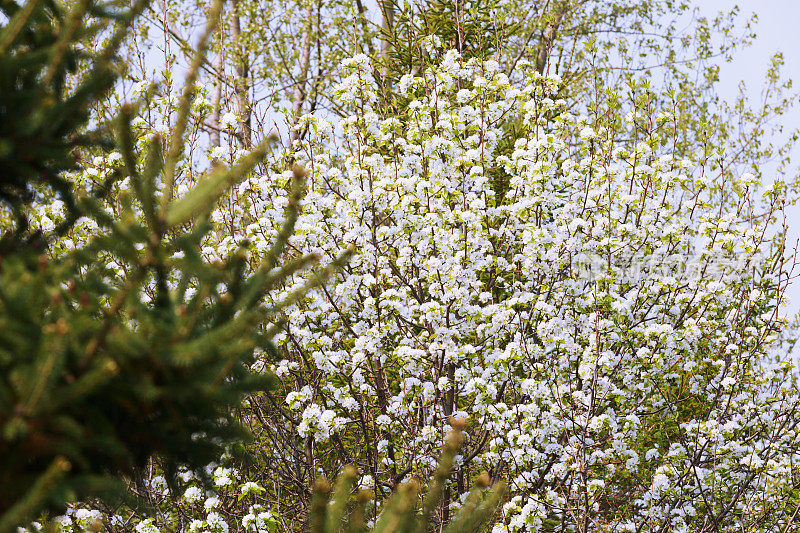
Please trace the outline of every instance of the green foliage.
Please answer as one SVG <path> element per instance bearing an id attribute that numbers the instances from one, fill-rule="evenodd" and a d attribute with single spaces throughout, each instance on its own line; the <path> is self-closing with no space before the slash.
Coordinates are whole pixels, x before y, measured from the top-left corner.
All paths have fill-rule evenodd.
<path id="1" fill-rule="evenodd" d="M 464 440 L 462 422 L 456 419 L 453 423 L 454 429 L 446 441 L 428 491 L 419 509 L 420 485 L 415 481 L 398 485 L 393 495 L 384 506 L 371 528 L 366 527 L 367 506 L 373 497 L 370 490 L 358 490 L 353 503 L 350 499 L 357 479 L 356 469 L 350 466 L 346 467 L 338 479 L 333 490 L 333 499 L 329 502 L 330 484 L 323 478 L 319 478 L 315 485 L 311 504 L 310 533 L 366 532 L 375 533 L 425 533 L 438 523 L 431 519 L 440 507 L 450 503 L 442 500 L 446 485 L 453 468 L 454 459 Z M 482 473 L 476 480 L 462 507 L 444 528 L 444 533 L 465 533 L 476 532 L 492 518 L 505 492 L 505 482 L 497 482 L 487 492 L 490 482 L 488 474 Z"/>
<path id="2" fill-rule="evenodd" d="M 21 6 L 15 0 L 1 0 L 0 14 L 9 21 L 0 31 L 0 200 L 15 216 L 18 236 L 27 230 L 26 208 L 43 190 L 59 194 L 69 214 L 64 231 L 79 214 L 69 182 L 63 175 L 63 171 L 75 168 L 78 149 L 109 145 L 111 141 L 99 130 L 87 131 L 90 106 L 109 91 L 115 81 L 117 68 L 113 59 L 131 23 L 147 4 L 147 0 L 136 0 L 130 9 L 122 10 L 115 4 L 90 0 L 79 0 L 68 13 L 61 3 L 50 0 L 32 0 Z M 107 36 L 105 44 L 96 52 L 80 44 L 100 39 Z M 82 63 L 89 65 L 89 72 L 77 81 L 73 79 Z M 3 244 L 9 246 L 10 235 L 6 235 Z M 75 87 L 67 90 L 72 81 Z"/>
<path id="3" fill-rule="evenodd" d="M 270 387 L 273 377 L 249 372 L 255 350 L 274 351 L 270 340 L 284 322 L 280 311 L 327 278 L 346 259 L 346 255 L 322 270 L 303 287 L 273 305 L 264 305 L 265 296 L 298 270 L 317 260 L 312 254 L 278 265 L 297 216 L 305 175 L 301 168 L 294 169 L 293 190 L 282 229 L 264 258 L 248 258 L 245 244 L 223 262 L 206 262 L 198 250 L 211 229 L 207 214 L 226 189 L 247 176 L 266 154 L 266 143 L 256 148 L 229 169 L 217 168 L 195 189 L 173 201 L 171 192 L 199 62 L 222 5 L 215 3 L 184 90 L 175 134 L 169 144 L 154 136 L 143 154 L 136 150 L 131 131 L 132 107 L 122 108 L 118 145 L 122 158 L 105 182 L 90 192 L 74 186 L 62 174 L 74 164 L 77 148 L 102 146 L 103 128 L 87 135 L 88 108 L 111 89 L 115 78 L 112 58 L 131 21 L 147 2 L 139 1 L 130 10 L 115 12 L 112 5 L 82 0 L 66 15 L 55 2 L 0 2 L 0 11 L 10 21 L 0 29 L 0 207 L 15 215 L 0 241 L 0 532 L 7 531 L 45 511 L 60 509 L 67 501 L 122 494 L 122 476 L 132 478 L 156 455 L 170 480 L 182 464 L 197 470 L 219 457 L 230 442 L 247 434 L 231 413 L 245 395 Z M 59 199 L 66 207 L 65 219 L 50 233 L 29 229 L 25 207 L 45 198 Z M 79 217 L 92 219 L 99 231 L 85 244 L 57 256 L 48 251 L 53 241 L 69 231 Z M 86 25 L 84 18 L 114 23 L 109 41 L 99 54 L 90 54 L 79 43 L 100 33 L 100 23 Z M 129 178 L 134 193 L 120 196 L 118 212 L 110 214 L 103 204 L 114 183 Z M 70 91 L 67 81 L 80 59 L 89 62 L 88 74 Z M 247 261 L 258 266 L 245 275 Z M 122 265 L 122 276 L 108 265 Z"/>

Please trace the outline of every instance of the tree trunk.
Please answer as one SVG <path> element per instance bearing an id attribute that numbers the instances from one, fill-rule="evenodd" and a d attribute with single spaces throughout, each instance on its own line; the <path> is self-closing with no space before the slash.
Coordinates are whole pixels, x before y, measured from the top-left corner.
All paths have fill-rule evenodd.
<path id="1" fill-rule="evenodd" d="M 561 1 L 553 15 L 553 19 L 545 26 L 536 56 L 535 61 L 535 68 L 540 74 L 544 74 L 546 68 L 548 64 L 550 54 L 558 32 L 559 28 L 564 17 L 569 10 L 569 1 Z"/>
<path id="2" fill-rule="evenodd" d="M 235 63 L 235 68 L 234 91 L 237 99 L 240 122 L 240 141 L 244 147 L 250 147 L 252 142 L 251 121 L 251 112 L 248 91 L 249 87 L 248 82 L 248 57 L 246 49 L 241 42 L 241 26 L 240 17 L 237 8 L 238 0 L 231 0 L 232 18 L 232 36 L 236 52 Z"/>
<path id="3" fill-rule="evenodd" d="M 382 18 L 382 34 L 380 58 L 383 63 L 382 72 L 382 76 L 385 84 L 390 82 L 386 79 L 390 71 L 389 64 L 389 55 L 392 49 L 392 42 L 390 37 L 392 33 L 394 25 L 394 7 L 391 0 L 384 0 L 381 2 Z"/>
<path id="4" fill-rule="evenodd" d="M 301 54 L 300 65 L 300 71 L 295 84 L 292 103 L 292 122 L 289 133 L 289 144 L 292 145 L 297 136 L 295 129 L 304 104 L 307 96 L 306 89 L 307 80 L 310 62 L 313 26 L 313 4 L 309 4 L 306 10 L 305 17 L 303 46 Z"/>
<path id="5" fill-rule="evenodd" d="M 210 145 L 212 149 L 221 146 L 220 119 L 221 111 L 222 81 L 220 74 L 224 68 L 222 51 L 220 50 L 215 56 L 213 65 L 215 81 L 212 96 L 212 111 L 209 120 L 209 129 Z M 216 159 L 211 162 L 218 165 Z"/>

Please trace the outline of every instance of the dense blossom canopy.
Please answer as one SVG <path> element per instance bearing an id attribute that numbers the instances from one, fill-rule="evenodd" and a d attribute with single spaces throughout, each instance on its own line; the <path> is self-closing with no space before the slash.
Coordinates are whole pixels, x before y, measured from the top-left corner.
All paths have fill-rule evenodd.
<path id="1" fill-rule="evenodd" d="M 780 181 L 764 192 L 751 174 L 724 183 L 710 177 L 712 167 L 703 154 L 675 159 L 669 149 L 670 110 L 624 109 L 626 141 L 601 118 L 572 116 L 554 96 L 559 83 L 529 68 L 520 83 L 511 83 L 494 62 L 461 61 L 457 52 L 448 51 L 437 68 L 399 82 L 409 104 L 406 115 L 382 119 L 371 109 L 376 97 L 363 56 L 345 63 L 349 73 L 336 90 L 344 105 L 354 105 L 353 114 L 335 123 L 307 116 L 313 135 L 296 150 L 313 177 L 293 247 L 333 258 L 341 248 L 353 244 L 358 252 L 334 287 L 320 291 L 293 312 L 284 339 L 289 356 L 274 369 L 297 389 L 286 397 L 301 437 L 313 435 L 317 452 L 354 462 L 381 482 L 429 470 L 450 415 L 470 420 L 470 447 L 462 459 L 465 471 L 485 470 L 508 478 L 514 494 L 496 531 L 540 531 L 560 517 L 594 531 L 637 531 L 644 527 L 699 531 L 710 523 L 727 530 L 771 530 L 787 518 L 774 514 L 792 495 L 792 468 L 798 443 L 794 412 L 798 401 L 789 362 L 773 357 L 783 322 L 777 310 L 786 281 L 781 235 L 770 236 L 782 191 Z M 281 206 L 275 195 L 284 176 L 255 176 L 239 189 L 255 222 L 248 229 L 250 239 L 272 238 L 270 205 Z M 491 185 L 499 174 L 506 182 L 501 192 Z M 346 451 L 338 450 L 332 439 L 344 439 Z M 650 125 L 634 133 L 642 117 Z M 759 524 L 767 514 L 777 521 Z"/>
<path id="2" fill-rule="evenodd" d="M 287 327 L 275 339 L 281 355 L 265 354 L 252 370 L 275 372 L 282 380 L 282 393 L 251 399 L 243 415 L 261 438 L 256 468 L 226 456 L 206 468 L 214 487 L 203 487 L 193 473 L 184 472 L 177 494 L 156 476 L 143 488 L 162 511 L 156 516 L 116 516 L 116 525 L 150 533 L 187 519 L 186 531 L 272 531 L 279 520 L 281 491 L 298 495 L 309 477 L 336 474 L 344 464 L 354 464 L 381 504 L 401 480 L 428 480 L 453 416 L 467 421 L 467 439 L 448 495 L 458 509 L 479 471 L 509 482 L 510 495 L 492 532 L 782 531 L 800 503 L 796 486 L 798 449 L 796 376 L 783 347 L 787 323 L 780 310 L 790 268 L 779 223 L 788 187 L 781 180 L 767 185 L 754 175 L 720 168 L 718 146 L 689 150 L 681 143 L 681 94 L 656 95 L 646 82 L 631 76 L 626 87 L 588 87 L 575 102 L 563 101 L 563 81 L 519 60 L 510 78 L 494 60 L 467 59 L 430 39 L 426 57 L 434 66 L 400 77 L 394 113 L 379 109 L 382 93 L 367 55 L 358 55 L 340 65 L 338 84 L 327 95 L 342 117 L 323 111 L 301 117 L 294 129 L 305 132 L 267 168 L 248 177 L 211 215 L 218 228 L 202 250 L 207 259 L 227 257 L 245 242 L 253 259 L 264 253 L 278 235 L 288 200 L 289 163 L 304 165 L 309 177 L 301 215 L 288 245 L 292 255 L 317 254 L 328 263 L 352 246 L 356 254 L 330 285 L 315 290 L 287 312 Z M 115 164 L 113 154 L 74 179 L 81 181 Z M 218 146 L 208 150 L 209 158 L 234 161 L 237 151 Z M 297 273 L 276 300 L 305 284 L 312 273 Z M 39 221 L 46 225 L 58 218 L 57 206 L 40 206 Z M 84 508 L 63 521 L 79 524 L 95 516 Z M 235 128 L 238 116 L 229 111 L 219 122 L 223 129 Z M 140 129 L 142 142 L 154 132 Z"/>
<path id="3" fill-rule="evenodd" d="M 798 438 L 795 419 L 798 403 L 791 363 L 778 356 L 785 321 L 778 312 L 787 277 L 781 235 L 770 230 L 778 218 L 782 183 L 765 188 L 751 175 L 717 181 L 707 154 L 676 158 L 670 152 L 670 110 L 620 106 L 612 111 L 625 116 L 622 132 L 601 116 L 571 114 L 555 96 L 560 81 L 521 65 L 520 81 L 510 82 L 494 62 L 462 61 L 457 51 L 442 53 L 440 65 L 400 81 L 408 112 L 383 119 L 372 109 L 377 96 L 364 55 L 345 62 L 335 97 L 353 111 L 339 121 L 308 115 L 299 124 L 311 132 L 291 153 L 311 176 L 291 249 L 332 259 L 352 245 L 357 252 L 335 283 L 316 291 L 290 312 L 288 329 L 277 338 L 286 357 L 272 366 L 286 386 L 286 419 L 271 430 L 310 450 L 321 470 L 333 475 L 343 463 L 355 463 L 364 475 L 360 483 L 382 492 L 406 477 L 427 478 L 452 415 L 467 420 L 469 437 L 454 485 L 455 505 L 468 489 L 470 474 L 484 470 L 510 482 L 511 495 L 494 532 L 547 531 L 563 521 L 573 531 L 707 530 L 774 531 L 789 520 L 796 496 L 793 482 Z M 208 243 L 204 253 L 224 257 L 245 238 L 257 255 L 275 239 L 286 202 L 286 172 L 255 174 L 239 186 L 235 200 L 214 214 L 219 224 L 235 229 Z M 206 511 L 191 530 L 226 531 L 218 496 L 202 493 L 187 474 L 182 500 Z M 213 465 L 208 468 L 221 495 L 257 496 L 264 490 L 237 471 Z M 241 519 L 248 531 L 273 519 L 257 505 Z M 287 450 L 270 449 L 272 465 L 287 461 Z"/>

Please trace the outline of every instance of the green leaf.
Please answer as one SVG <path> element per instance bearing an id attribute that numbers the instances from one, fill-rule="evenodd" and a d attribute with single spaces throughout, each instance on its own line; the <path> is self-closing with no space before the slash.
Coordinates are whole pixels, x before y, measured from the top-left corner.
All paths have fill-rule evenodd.
<path id="1" fill-rule="evenodd" d="M 191 221 L 199 214 L 207 213 L 226 190 L 241 181 L 257 164 L 261 162 L 266 154 L 268 145 L 272 139 L 268 139 L 257 146 L 248 154 L 244 156 L 230 169 L 217 169 L 185 195 L 171 203 L 165 214 L 165 224 L 169 227 L 180 225 Z"/>

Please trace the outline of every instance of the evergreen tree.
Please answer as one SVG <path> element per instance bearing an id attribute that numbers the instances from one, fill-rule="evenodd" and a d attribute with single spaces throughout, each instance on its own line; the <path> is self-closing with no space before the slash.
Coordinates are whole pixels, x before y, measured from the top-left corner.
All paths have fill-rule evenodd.
<path id="1" fill-rule="evenodd" d="M 212 5 L 209 21 L 188 74 L 171 140 L 153 137 L 144 153 L 136 149 L 130 124 L 135 108 L 123 107 L 116 141 L 109 139 L 109 126 L 90 124 L 89 107 L 111 91 L 120 68 L 114 58 L 130 24 L 148 2 L 139 0 L 127 9 L 118 9 L 119 2 L 79 0 L 66 12 L 57 1 L 31 0 L 21 7 L 16 1 L 2 0 L 0 13 L 7 22 L 0 28 L 0 206 L 4 229 L 0 243 L 0 531 L 5 532 L 47 510 L 60 510 L 66 501 L 120 493 L 122 475 L 131 478 L 157 454 L 170 480 L 181 464 L 197 469 L 220 457 L 226 444 L 247 434 L 230 413 L 246 394 L 270 387 L 272 376 L 248 372 L 254 350 L 274 350 L 269 339 L 284 322 L 281 311 L 327 277 L 346 257 L 319 271 L 312 281 L 269 307 L 263 297 L 293 273 L 317 260 L 312 254 L 280 262 L 295 221 L 303 189 L 304 170 L 296 167 L 285 221 L 271 249 L 251 262 L 259 266 L 247 276 L 245 246 L 222 262 L 206 262 L 198 250 L 211 227 L 207 216 L 222 193 L 247 175 L 264 157 L 268 145 L 260 144 L 230 168 L 217 167 L 191 191 L 174 200 L 171 195 L 198 69 L 222 4 Z M 71 182 L 63 173 L 75 167 L 80 150 L 110 148 L 116 142 L 120 162 L 98 185 L 86 189 Z M 61 254 L 50 246 L 82 217 L 89 217 L 99 229 L 89 242 Z M 63 203 L 63 218 L 51 228 L 37 228 L 29 219 L 32 204 L 45 201 Z M 129 180 L 131 193 L 120 196 L 121 211 L 112 215 L 103 204 L 117 182 Z M 106 37 L 106 44 L 94 53 L 81 43 Z M 123 277 L 108 264 L 122 265 Z"/>
<path id="2" fill-rule="evenodd" d="M 368 531 L 375 533 L 425 533 L 436 525 L 432 517 L 440 506 L 449 504 L 443 498 L 457 453 L 464 443 L 464 421 L 455 418 L 451 422 L 453 429 L 446 440 L 428 491 L 422 502 L 421 514 L 418 506 L 420 486 L 416 481 L 400 484 L 382 510 L 374 524 Z M 367 532 L 365 527 L 366 505 L 374 496 L 371 491 L 362 489 L 357 491 L 354 504 L 348 505 L 357 479 L 357 470 L 349 465 L 343 471 L 334 487 L 332 501 L 327 501 L 331 488 L 326 479 L 320 477 L 315 484 L 311 506 L 310 533 Z M 483 472 L 475 480 L 474 487 L 466 497 L 464 504 L 449 523 L 442 530 L 446 533 L 473 533 L 479 530 L 495 512 L 505 492 L 505 482 L 496 482 L 489 491 L 490 479 L 487 473 Z"/>

